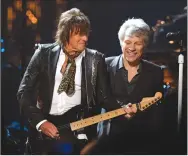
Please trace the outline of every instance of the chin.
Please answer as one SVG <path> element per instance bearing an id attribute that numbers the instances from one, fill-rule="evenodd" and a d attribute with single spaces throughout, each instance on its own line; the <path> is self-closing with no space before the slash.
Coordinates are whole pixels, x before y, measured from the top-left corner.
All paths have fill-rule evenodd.
<path id="1" fill-rule="evenodd" d="M 138 59 L 132 58 L 127 58 L 127 61 L 130 62 L 134 62 Z"/>
<path id="2" fill-rule="evenodd" d="M 137 59 L 127 59 L 128 62 L 133 63 L 135 63 L 139 60 Z"/>
<path id="3" fill-rule="evenodd" d="M 85 46 L 84 48 L 80 48 L 79 52 L 80 50 L 81 52 L 85 50 Z"/>
<path id="4" fill-rule="evenodd" d="M 128 60 L 129 63 L 134 63 L 136 61 L 134 61 L 130 60 L 132 61 Z"/>

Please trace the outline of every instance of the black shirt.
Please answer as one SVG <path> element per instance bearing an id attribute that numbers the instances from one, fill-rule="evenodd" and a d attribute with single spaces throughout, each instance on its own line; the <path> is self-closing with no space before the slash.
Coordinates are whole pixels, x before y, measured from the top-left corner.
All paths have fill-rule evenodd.
<path id="1" fill-rule="evenodd" d="M 112 91 L 115 96 L 117 101 L 119 101 L 120 105 L 125 104 L 127 104 L 132 101 L 130 101 L 129 96 L 135 88 L 141 73 L 142 69 L 142 63 L 139 64 L 138 72 L 129 83 L 128 78 L 128 72 L 125 68 L 123 64 L 123 58 L 121 55 L 121 59 L 120 57 L 116 71 L 115 82 L 114 87 Z"/>
<path id="2" fill-rule="evenodd" d="M 135 87 L 139 77 L 140 77 L 141 69 L 142 69 L 142 65 L 140 62 L 139 67 L 139 69 L 138 67 L 137 73 L 129 83 L 128 78 L 128 70 L 126 70 L 123 64 L 123 57 L 121 56 L 118 67 L 117 72 L 118 74 L 119 72 L 121 76 L 122 76 L 124 84 L 125 84 L 127 91 L 128 94 L 130 94 L 133 90 Z"/>

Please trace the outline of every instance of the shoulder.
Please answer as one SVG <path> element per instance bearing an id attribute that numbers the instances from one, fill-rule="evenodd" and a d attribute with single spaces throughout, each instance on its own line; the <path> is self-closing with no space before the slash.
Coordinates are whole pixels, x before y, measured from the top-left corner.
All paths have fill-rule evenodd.
<path id="1" fill-rule="evenodd" d="M 105 60 L 106 64 L 111 64 L 116 57 L 117 59 L 117 56 L 113 56 L 109 57 L 106 57 Z"/>
<path id="2" fill-rule="evenodd" d="M 89 56 L 90 55 L 100 58 L 98 57 L 103 57 L 104 59 L 105 55 L 97 50 L 88 48 L 86 48 L 86 52 Z"/>
<path id="3" fill-rule="evenodd" d="M 104 54 L 95 49 L 86 48 L 86 50 L 87 52 L 92 54 L 99 55 L 103 56 Z"/>
<path id="4" fill-rule="evenodd" d="M 146 60 L 143 59 L 142 62 L 145 68 L 149 68 L 147 69 L 154 71 L 159 71 L 159 72 L 163 70 L 164 69 L 163 66 L 158 65 L 150 61 Z"/>
<path id="5" fill-rule="evenodd" d="M 58 43 L 55 42 L 55 43 L 39 44 L 35 44 L 35 49 L 39 49 L 42 50 L 47 49 L 45 50 L 49 49 L 52 49 L 56 47 L 60 47 Z"/>
<path id="6" fill-rule="evenodd" d="M 34 56 L 38 56 L 42 58 L 47 57 L 50 53 L 54 52 L 58 52 L 60 49 L 61 48 L 59 44 L 57 43 L 49 43 L 45 44 L 35 44 L 35 49 Z"/>
<path id="7" fill-rule="evenodd" d="M 119 61 L 122 56 L 123 55 L 119 55 L 117 56 L 113 56 L 105 58 L 105 61 L 108 67 L 110 68 L 116 66 L 117 66 L 117 65 Z"/>

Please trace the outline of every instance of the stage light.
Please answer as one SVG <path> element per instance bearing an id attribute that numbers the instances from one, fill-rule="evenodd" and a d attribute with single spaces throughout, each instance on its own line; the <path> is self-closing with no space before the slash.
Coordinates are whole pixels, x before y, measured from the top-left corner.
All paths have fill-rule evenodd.
<path id="1" fill-rule="evenodd" d="M 164 23 L 165 25 L 165 21 L 161 21 L 162 26 Z"/>
<path id="2" fill-rule="evenodd" d="M 169 85 L 171 83 L 167 82 L 166 81 L 166 85 Z"/>
<path id="3" fill-rule="evenodd" d="M 20 0 L 16 0 L 14 3 L 15 8 L 20 11 L 22 11 L 22 1 Z"/>
<path id="4" fill-rule="evenodd" d="M 174 41 L 172 40 L 168 42 L 170 43 L 168 44 L 174 44 Z"/>
<path id="5" fill-rule="evenodd" d="M 33 13 L 29 10 L 26 12 L 26 14 L 31 22 L 34 24 L 35 24 L 39 21 L 38 20 Z M 28 25 L 29 25 L 29 24 L 28 23 Z"/>
<path id="6" fill-rule="evenodd" d="M 1 52 L 5 52 L 5 48 L 1 48 Z"/>
<path id="7" fill-rule="evenodd" d="M 31 11 L 29 10 L 28 11 L 27 9 L 26 14 L 28 17 L 31 13 Z"/>

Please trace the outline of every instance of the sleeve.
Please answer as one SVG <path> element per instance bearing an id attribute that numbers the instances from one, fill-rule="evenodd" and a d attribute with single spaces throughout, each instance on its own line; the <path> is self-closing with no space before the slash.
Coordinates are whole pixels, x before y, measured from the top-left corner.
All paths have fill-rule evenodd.
<path id="1" fill-rule="evenodd" d="M 107 70 L 107 64 L 106 66 L 104 55 L 102 55 L 98 63 L 97 72 L 97 80 L 96 87 L 97 93 L 96 91 L 97 98 L 97 102 L 102 105 L 102 107 L 108 111 L 109 111 L 120 108 L 121 106 L 117 102 L 112 94 L 110 86 L 109 76 Z"/>
<path id="2" fill-rule="evenodd" d="M 36 129 L 40 132 L 42 131 L 39 129 L 42 124 L 48 120 L 43 120 L 41 121 L 36 125 Z"/>
<path id="3" fill-rule="evenodd" d="M 161 92 L 163 96 L 161 100 L 158 102 L 157 103 L 156 107 L 152 107 L 154 108 L 150 111 L 149 110 L 150 118 L 150 123 L 149 125 L 151 126 L 151 130 L 159 132 L 161 132 L 165 129 L 163 129 L 164 125 L 164 116 L 165 118 L 164 109 L 164 100 L 163 81 L 164 77 L 163 70 L 161 67 L 159 70 L 155 72 L 156 74 L 155 76 L 154 74 L 155 82 L 155 90 L 154 88 L 155 93 L 157 92 Z"/>
<path id="4" fill-rule="evenodd" d="M 39 82 L 38 83 L 39 74 L 42 68 L 42 66 L 41 59 L 42 61 L 41 54 L 41 46 L 39 46 L 38 50 L 37 48 L 29 63 L 25 72 L 18 90 L 17 97 L 18 100 L 20 105 L 20 110 L 23 115 L 29 120 L 30 123 L 34 128 L 40 121 L 44 120 L 41 110 L 36 107 L 37 97 L 36 98 L 37 87 L 36 87 Z"/>

